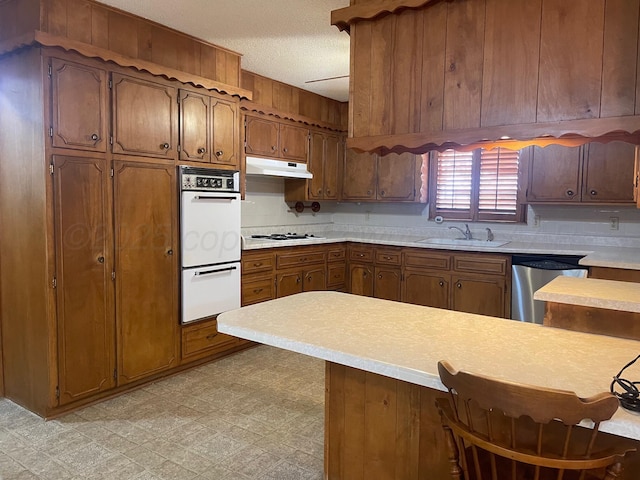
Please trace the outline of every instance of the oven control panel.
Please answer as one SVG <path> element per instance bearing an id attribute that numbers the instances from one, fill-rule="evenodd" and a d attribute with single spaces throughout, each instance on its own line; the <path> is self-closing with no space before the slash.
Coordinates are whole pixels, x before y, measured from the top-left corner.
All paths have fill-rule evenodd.
<path id="1" fill-rule="evenodd" d="M 213 191 L 232 192 L 239 192 L 239 171 L 233 171 L 208 169 L 192 167 L 180 166 L 180 173 L 181 190 Z"/>

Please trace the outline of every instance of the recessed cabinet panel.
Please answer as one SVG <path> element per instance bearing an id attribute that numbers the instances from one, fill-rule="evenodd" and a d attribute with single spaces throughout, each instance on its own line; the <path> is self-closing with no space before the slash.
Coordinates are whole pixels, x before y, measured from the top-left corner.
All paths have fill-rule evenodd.
<path id="1" fill-rule="evenodd" d="M 375 276 L 373 297 L 395 301 L 400 301 L 401 297 L 401 270 L 398 266 L 397 268 L 382 266 L 376 266 L 374 272 Z"/>
<path id="2" fill-rule="evenodd" d="M 612 142 L 607 144 L 597 143 L 591 143 L 586 146 L 584 165 L 582 198 L 584 202 L 633 203 L 635 145 L 623 142 Z"/>
<path id="3" fill-rule="evenodd" d="M 180 159 L 185 160 L 203 162 L 209 162 L 211 153 L 210 150 L 210 100 L 208 96 L 202 95 L 190 91 L 180 90 L 180 142 L 181 146 Z"/>
<path id="4" fill-rule="evenodd" d="M 176 272 L 178 271 L 174 244 L 177 213 L 177 190 L 174 167 L 154 164 L 114 162 L 114 215 L 116 254 L 116 308 L 117 312 L 119 384 L 125 384 L 165 370 L 177 364 L 178 334 Z"/>
<path id="5" fill-rule="evenodd" d="M 122 154 L 150 156 L 165 158 L 174 158 L 176 151 L 174 135 L 174 124 L 177 113 L 177 104 L 176 89 L 167 85 L 152 82 L 134 77 L 113 73 L 112 79 L 113 87 L 113 152 Z"/>
<path id="6" fill-rule="evenodd" d="M 245 151 L 247 155 L 254 155 L 277 156 L 279 149 L 278 139 L 279 133 L 279 126 L 277 123 L 254 117 L 246 116 L 246 134 L 245 143 L 246 141 Z"/>
<path id="7" fill-rule="evenodd" d="M 351 264 L 349 268 L 349 280 L 350 288 L 349 292 L 353 294 L 373 297 L 374 289 L 374 275 L 373 266 Z"/>
<path id="8" fill-rule="evenodd" d="M 285 159 L 288 159 L 300 162 L 307 162 L 307 150 L 309 129 L 293 126 L 292 125 L 280 124 L 280 156 Z"/>
<path id="9" fill-rule="evenodd" d="M 51 78 L 52 116 L 52 143 L 54 147 L 69 148 L 105 152 L 107 143 L 107 71 L 53 58 L 51 62 L 52 72 Z"/>
<path id="10" fill-rule="evenodd" d="M 416 160 L 415 155 L 409 153 L 399 154 L 390 154 L 383 156 L 377 157 L 377 195 L 379 199 L 390 201 L 413 201 L 415 197 L 415 182 Z"/>
<path id="11" fill-rule="evenodd" d="M 215 98 L 211 99 L 212 124 L 213 128 L 212 133 L 212 151 L 211 153 L 212 163 L 218 164 L 235 166 L 239 164 L 238 148 L 239 142 L 238 138 L 239 132 L 237 105 L 234 103 Z"/>
<path id="12" fill-rule="evenodd" d="M 449 295 L 450 276 L 447 274 L 434 273 L 415 270 L 405 270 L 402 298 L 403 302 L 419 305 L 445 309 L 449 308 Z"/>
<path id="13" fill-rule="evenodd" d="M 57 285 L 56 289 L 59 402 L 63 405 L 114 387 L 115 351 L 115 328 L 111 272 L 113 268 L 113 252 L 109 227 L 111 223 L 110 208 L 108 197 L 109 174 L 104 160 L 54 156 L 54 203 Z"/>
<path id="14" fill-rule="evenodd" d="M 351 150 L 347 150 L 344 166 L 342 193 L 343 200 L 372 200 L 376 198 L 376 191 L 377 167 L 376 156 L 368 153 L 357 153 Z"/>
<path id="15" fill-rule="evenodd" d="M 529 184 L 526 197 L 529 202 L 579 202 L 581 189 L 581 161 L 582 149 L 578 147 L 566 147 L 554 145 L 543 147 L 531 147 L 530 155 Z"/>
<path id="16" fill-rule="evenodd" d="M 477 278 L 453 277 L 451 282 L 452 294 L 452 304 L 451 306 L 453 310 L 497 317 L 505 317 L 505 301 L 506 287 L 504 277 L 496 278 L 487 277 L 483 278 Z"/>

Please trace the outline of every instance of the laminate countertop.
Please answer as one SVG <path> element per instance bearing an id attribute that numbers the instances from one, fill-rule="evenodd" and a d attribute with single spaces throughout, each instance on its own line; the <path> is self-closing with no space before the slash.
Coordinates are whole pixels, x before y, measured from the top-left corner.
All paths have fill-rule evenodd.
<path id="1" fill-rule="evenodd" d="M 636 270 L 640 270 L 640 248 L 636 248 L 617 246 L 606 246 L 584 245 L 576 243 L 547 243 L 539 241 L 508 240 L 501 241 L 497 239 L 494 243 L 479 241 L 467 242 L 463 240 L 451 244 L 433 243 L 434 238 L 417 235 L 360 233 L 332 231 L 323 233 L 310 238 L 284 241 L 252 238 L 248 235 L 243 238 L 242 245 L 242 250 L 249 250 L 306 245 L 317 245 L 344 242 L 355 242 L 391 246 L 422 248 L 455 251 L 472 251 L 492 253 L 513 254 L 572 255 L 584 256 L 579 263 L 585 266 L 595 266 Z M 447 239 L 439 238 L 435 242 Z"/>
<path id="2" fill-rule="evenodd" d="M 447 360 L 457 369 L 478 373 L 510 381 L 572 391 L 584 398 L 609 389 L 612 376 L 640 353 L 640 342 L 636 341 L 551 328 L 540 325 L 395 302 L 335 292 L 304 292 L 303 293 L 245 307 L 220 314 L 217 321 L 220 332 L 435 389 L 445 391 L 437 372 L 437 361 Z M 621 436 L 640 440 L 640 416 L 620 408 L 609 421 L 602 423 L 601 430 Z M 640 381 L 640 367 L 627 369 L 626 378 Z"/>
<path id="3" fill-rule="evenodd" d="M 621 311 L 640 313 L 640 283 L 635 283 L 587 278 L 579 278 L 562 276 L 554 279 L 534 293 L 534 299 L 558 303 L 575 305 Z"/>

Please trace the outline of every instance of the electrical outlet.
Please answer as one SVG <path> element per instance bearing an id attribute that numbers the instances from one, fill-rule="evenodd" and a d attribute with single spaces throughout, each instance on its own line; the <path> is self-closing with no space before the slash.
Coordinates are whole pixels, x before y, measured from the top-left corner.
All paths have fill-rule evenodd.
<path id="1" fill-rule="evenodd" d="M 540 215 L 535 215 L 533 220 L 533 224 L 532 226 L 537 228 L 538 227 L 540 226 Z"/>
<path id="2" fill-rule="evenodd" d="M 618 230 L 619 228 L 619 217 L 609 217 L 609 221 L 610 229 L 613 230 Z"/>

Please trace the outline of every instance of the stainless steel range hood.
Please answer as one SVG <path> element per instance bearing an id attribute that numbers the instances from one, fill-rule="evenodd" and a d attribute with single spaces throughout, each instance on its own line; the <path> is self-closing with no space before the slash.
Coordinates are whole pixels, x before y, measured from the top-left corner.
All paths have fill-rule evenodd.
<path id="1" fill-rule="evenodd" d="M 258 175 L 308 179 L 313 178 L 312 173 L 307 170 L 307 164 L 274 159 L 246 156 L 246 175 Z"/>

